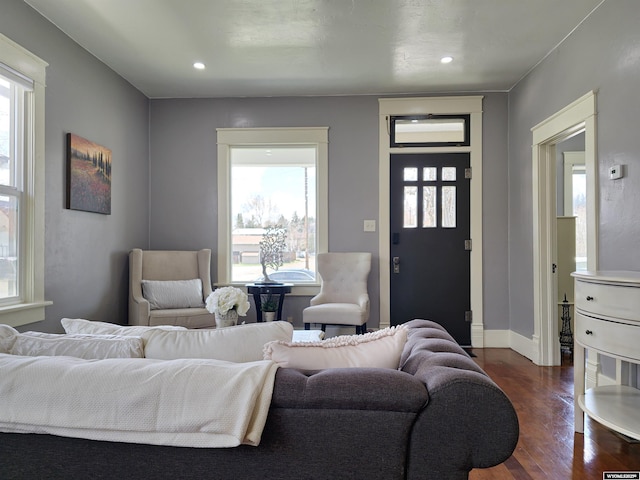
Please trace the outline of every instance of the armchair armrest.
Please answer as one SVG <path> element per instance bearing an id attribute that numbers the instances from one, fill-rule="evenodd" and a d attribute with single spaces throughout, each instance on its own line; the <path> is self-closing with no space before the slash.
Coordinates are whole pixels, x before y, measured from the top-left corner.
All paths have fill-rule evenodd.
<path id="1" fill-rule="evenodd" d="M 142 296 L 142 251 L 139 249 L 135 249 L 130 253 L 129 260 L 129 292 L 128 325 L 149 325 L 149 319 L 150 307 L 149 302 Z"/>
<path id="2" fill-rule="evenodd" d="M 369 313 L 370 307 L 370 302 L 369 295 L 365 293 L 359 295 L 358 299 L 358 303 L 361 309 L 366 312 Z"/>
<path id="3" fill-rule="evenodd" d="M 145 326 L 149 325 L 150 306 L 148 301 L 142 297 L 135 297 L 130 293 L 129 310 L 129 316 L 128 321 L 129 325 L 140 325 Z"/>
<path id="4" fill-rule="evenodd" d="M 310 305 L 313 306 L 322 304 L 327 303 L 329 303 L 329 300 L 326 295 L 321 292 L 316 295 L 310 299 Z"/>

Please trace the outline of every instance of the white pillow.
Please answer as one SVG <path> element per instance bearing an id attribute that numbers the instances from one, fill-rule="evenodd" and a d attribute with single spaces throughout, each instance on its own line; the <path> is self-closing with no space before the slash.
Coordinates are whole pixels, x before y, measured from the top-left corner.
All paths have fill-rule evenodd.
<path id="1" fill-rule="evenodd" d="M 186 330 L 186 328 L 181 326 L 166 325 L 154 326 L 124 326 L 107 322 L 93 321 L 82 319 L 76 319 L 65 318 L 61 319 L 62 326 L 67 334 L 87 334 L 129 336 L 140 336 L 145 332 L 149 330 Z"/>
<path id="2" fill-rule="evenodd" d="M 164 281 L 142 280 L 142 289 L 143 297 L 150 302 L 150 310 L 161 309 L 198 308 L 204 307 L 202 285 L 202 279 L 191 279 L 193 280 Z"/>
<path id="3" fill-rule="evenodd" d="M 130 336 L 125 337 L 112 335 L 50 334 L 39 332 L 26 332 L 16 336 L 15 341 L 9 352 L 14 355 L 29 356 L 68 356 L 86 359 L 129 358 L 144 358 L 144 346 L 142 338 Z"/>
<path id="4" fill-rule="evenodd" d="M 145 357 L 150 358 L 167 360 L 185 358 L 195 358 L 223 360 L 233 362 L 249 362 L 263 360 L 263 349 L 265 344 L 274 340 L 291 341 L 293 332 L 293 328 L 290 323 L 282 321 L 253 323 L 218 329 L 207 329 L 180 331 L 170 331 L 150 330 L 142 334 L 145 344 Z"/>
<path id="5" fill-rule="evenodd" d="M 15 338 L 19 333 L 16 329 L 8 325 L 0 324 L 0 353 L 8 353 L 13 345 Z"/>
<path id="6" fill-rule="evenodd" d="M 340 336 L 317 342 L 290 342 L 276 341 L 268 343 L 264 349 L 264 359 L 274 361 L 281 367 L 286 367 L 313 370 L 332 368 L 368 367 L 398 369 L 401 354 L 407 339 L 407 331 L 403 325 L 380 330 L 362 335 Z"/>

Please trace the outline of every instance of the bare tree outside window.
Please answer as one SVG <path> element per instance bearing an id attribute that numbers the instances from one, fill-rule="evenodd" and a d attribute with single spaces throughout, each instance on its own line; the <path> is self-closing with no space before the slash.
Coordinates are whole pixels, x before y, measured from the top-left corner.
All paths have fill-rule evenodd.
<path id="1" fill-rule="evenodd" d="M 267 271 L 267 267 L 277 271 L 279 267 L 283 265 L 283 253 L 286 247 L 286 229 L 279 225 L 267 227 L 260 243 L 260 260 L 262 267 L 263 279 L 263 283 L 278 283 L 272 281 L 269 277 Z"/>

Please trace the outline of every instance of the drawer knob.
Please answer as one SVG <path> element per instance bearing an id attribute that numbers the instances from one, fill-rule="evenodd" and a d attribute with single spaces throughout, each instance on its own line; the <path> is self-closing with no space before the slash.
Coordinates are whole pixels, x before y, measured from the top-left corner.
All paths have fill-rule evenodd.
<path id="1" fill-rule="evenodd" d="M 586 330 L 585 333 L 587 335 L 591 335 L 594 333 L 590 330 Z"/>
<path id="2" fill-rule="evenodd" d="M 591 296 L 587 296 L 586 299 L 587 301 L 591 301 L 595 298 Z"/>

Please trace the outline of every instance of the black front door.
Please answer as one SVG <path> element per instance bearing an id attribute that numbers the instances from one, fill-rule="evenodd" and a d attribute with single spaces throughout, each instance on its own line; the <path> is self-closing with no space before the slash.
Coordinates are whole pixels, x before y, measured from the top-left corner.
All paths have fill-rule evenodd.
<path id="1" fill-rule="evenodd" d="M 397 325 L 415 318 L 432 320 L 444 326 L 460 345 L 471 345 L 470 317 L 470 181 L 467 174 L 470 164 L 470 155 L 466 153 L 437 153 L 433 154 L 392 154 L 390 161 L 390 174 L 391 290 L 390 295 L 391 325 Z"/>

